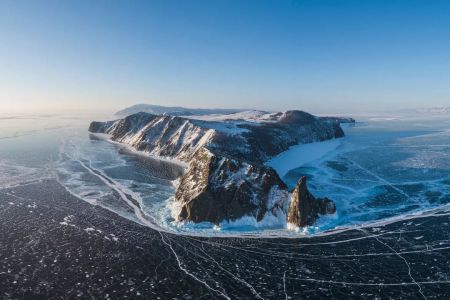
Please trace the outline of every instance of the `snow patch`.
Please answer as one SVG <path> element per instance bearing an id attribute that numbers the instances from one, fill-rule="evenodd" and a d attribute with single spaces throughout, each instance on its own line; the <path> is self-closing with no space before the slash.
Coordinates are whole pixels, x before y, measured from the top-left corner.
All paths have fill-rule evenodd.
<path id="1" fill-rule="evenodd" d="M 269 122 L 278 121 L 280 114 L 272 113 L 266 111 L 254 110 L 249 110 L 230 114 L 218 114 L 206 115 L 186 116 L 187 118 L 199 120 L 210 121 L 217 121 L 221 122 L 226 121 L 238 121 L 256 123 L 265 122 Z"/>
<path id="2" fill-rule="evenodd" d="M 307 163 L 311 162 L 320 158 L 332 151 L 336 149 L 341 143 L 341 139 L 334 139 L 325 141 L 306 144 L 297 145 L 290 147 L 287 151 L 283 152 L 269 160 L 266 164 L 276 170 L 280 177 L 284 176 L 291 170 L 299 167 Z"/>

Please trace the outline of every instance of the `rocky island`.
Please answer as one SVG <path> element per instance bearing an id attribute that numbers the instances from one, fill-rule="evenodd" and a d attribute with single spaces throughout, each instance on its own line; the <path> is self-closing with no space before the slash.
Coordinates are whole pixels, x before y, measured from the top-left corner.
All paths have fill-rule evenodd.
<path id="1" fill-rule="evenodd" d="M 336 209 L 332 199 L 317 199 L 308 191 L 305 178 L 300 179 L 293 191 L 289 191 L 287 186 L 274 169 L 265 164 L 268 160 L 296 145 L 328 140 L 343 137 L 344 133 L 340 126 L 340 122 L 355 122 L 351 119 L 325 118 L 316 117 L 304 111 L 291 111 L 272 113 L 260 111 L 247 111 L 225 114 L 217 114 L 197 116 L 158 115 L 141 112 L 114 121 L 102 122 L 91 122 L 89 132 L 109 134 L 113 141 L 127 144 L 139 151 L 160 157 L 174 159 L 184 162 L 189 166 L 179 181 L 174 200 L 178 209 L 176 213 L 178 221 L 191 221 L 196 223 L 206 221 L 218 224 L 223 221 L 233 221 L 246 216 L 252 216 L 259 222 L 269 215 L 285 218 L 289 228 L 312 225 L 320 215 L 335 213 Z"/>

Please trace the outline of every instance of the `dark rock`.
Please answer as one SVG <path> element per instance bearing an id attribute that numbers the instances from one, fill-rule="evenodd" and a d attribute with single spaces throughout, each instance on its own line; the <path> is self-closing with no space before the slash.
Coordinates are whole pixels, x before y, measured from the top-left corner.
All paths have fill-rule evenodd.
<path id="1" fill-rule="evenodd" d="M 175 201 L 181 204 L 181 209 L 178 215 L 178 220 L 198 222 L 208 221 L 217 224 L 224 220 L 229 221 L 235 220 L 246 215 L 254 216 L 258 221 L 262 219 L 268 210 L 274 211 L 287 205 L 288 196 L 287 187 L 272 168 L 254 165 L 214 153 L 203 146 L 195 155 L 188 171 L 182 177 L 175 196 Z"/>
<path id="2" fill-rule="evenodd" d="M 356 120 L 350 117 L 332 117 L 328 116 L 326 117 L 320 117 L 319 119 L 326 122 L 334 122 L 340 124 L 352 124 L 356 123 Z"/>
<path id="3" fill-rule="evenodd" d="M 302 125 L 307 125 L 312 123 L 316 121 L 316 117 L 308 113 L 301 111 L 295 110 L 293 111 L 286 111 L 282 117 L 280 118 L 279 123 L 295 124 Z"/>
<path id="4" fill-rule="evenodd" d="M 92 121 L 90 125 L 88 131 L 94 133 L 104 133 L 106 129 L 114 123 L 114 121 L 104 122 L 100 122 Z"/>
<path id="5" fill-rule="evenodd" d="M 333 214 L 337 211 L 334 202 L 328 198 L 320 199 L 321 198 L 316 199 L 308 190 L 305 175 L 299 179 L 296 187 L 293 191 L 291 201 L 288 212 L 287 223 L 300 227 L 309 226 L 313 224 L 320 215 Z"/>
<path id="6" fill-rule="evenodd" d="M 338 138 L 343 137 L 345 136 L 344 132 L 341 127 L 340 124 L 337 123 L 333 124 L 333 125 L 335 132 L 335 137 Z"/>

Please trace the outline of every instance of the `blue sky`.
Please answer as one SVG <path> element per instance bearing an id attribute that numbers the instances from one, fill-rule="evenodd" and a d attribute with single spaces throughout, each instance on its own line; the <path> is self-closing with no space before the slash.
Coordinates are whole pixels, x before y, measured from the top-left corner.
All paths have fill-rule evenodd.
<path id="1" fill-rule="evenodd" d="M 0 112 L 17 111 L 84 111 L 104 109 L 113 111 L 134 103 L 147 103 L 196 107 L 238 107 L 274 110 L 301 109 L 318 113 L 375 111 L 419 107 L 450 105 L 450 1 L 382 0 L 363 1 L 340 0 L 279 1 L 246 0 L 170 1 L 18 1 L 2 0 L 0 4 Z"/>

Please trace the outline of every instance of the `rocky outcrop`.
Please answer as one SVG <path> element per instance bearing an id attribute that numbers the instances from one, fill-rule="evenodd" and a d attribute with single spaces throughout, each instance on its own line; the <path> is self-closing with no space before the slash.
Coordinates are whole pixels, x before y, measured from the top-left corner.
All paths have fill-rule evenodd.
<path id="1" fill-rule="evenodd" d="M 100 122 L 94 121 L 90 124 L 88 131 L 89 129 L 89 132 L 98 133 L 106 133 L 117 121 Z"/>
<path id="2" fill-rule="evenodd" d="M 332 122 L 340 124 L 352 124 L 356 123 L 355 119 L 354 119 L 350 117 L 332 117 L 329 116 L 325 117 L 320 117 L 320 120 L 327 122 Z"/>
<path id="3" fill-rule="evenodd" d="M 334 205 L 330 199 L 316 199 L 306 190 L 306 182 L 294 190 L 289 212 L 288 208 L 290 199 L 286 185 L 273 169 L 263 164 L 271 158 L 294 145 L 326 140 L 344 136 L 343 132 L 337 121 L 321 119 L 302 111 L 289 111 L 282 113 L 242 113 L 223 118 L 223 122 L 166 115 L 154 115 L 146 113 L 138 113 L 119 120 L 107 122 L 92 122 L 89 129 L 92 132 L 110 134 L 112 140 L 130 145 L 136 149 L 156 156 L 174 158 L 189 163 L 189 168 L 181 178 L 175 197 L 179 211 L 176 218 L 180 221 L 191 221 L 196 222 L 209 221 L 217 224 L 225 220 L 231 221 L 246 216 L 254 216 L 258 222 L 269 212 L 275 215 L 288 214 L 288 221 L 301 227 L 312 224 L 317 218 L 319 214 L 331 212 Z M 240 117 L 252 114 L 252 121 L 246 121 Z"/>
<path id="4" fill-rule="evenodd" d="M 333 126 L 340 136 L 344 136 L 344 133 L 341 127 L 344 124 L 348 126 L 355 126 L 356 120 L 350 117 L 320 117 L 320 120 Z"/>
<path id="5" fill-rule="evenodd" d="M 320 198 L 315 198 L 308 190 L 306 182 L 307 178 L 303 176 L 299 180 L 295 188 L 292 193 L 291 200 L 288 211 L 287 222 L 291 227 L 303 227 L 311 225 L 315 222 L 319 215 L 332 214 L 336 213 L 336 208 L 334 202 L 327 198 L 322 199 Z"/>
<path id="6" fill-rule="evenodd" d="M 217 224 L 224 220 L 232 221 L 247 215 L 255 217 L 259 222 L 269 211 L 275 215 L 286 211 L 288 196 L 287 187 L 271 167 L 259 166 L 211 152 L 208 148 L 203 147 L 197 151 L 187 172 L 182 177 L 180 181 L 180 188 L 176 191 L 175 200 L 180 206 L 178 221 L 190 221 L 197 222 L 208 221 Z"/>

